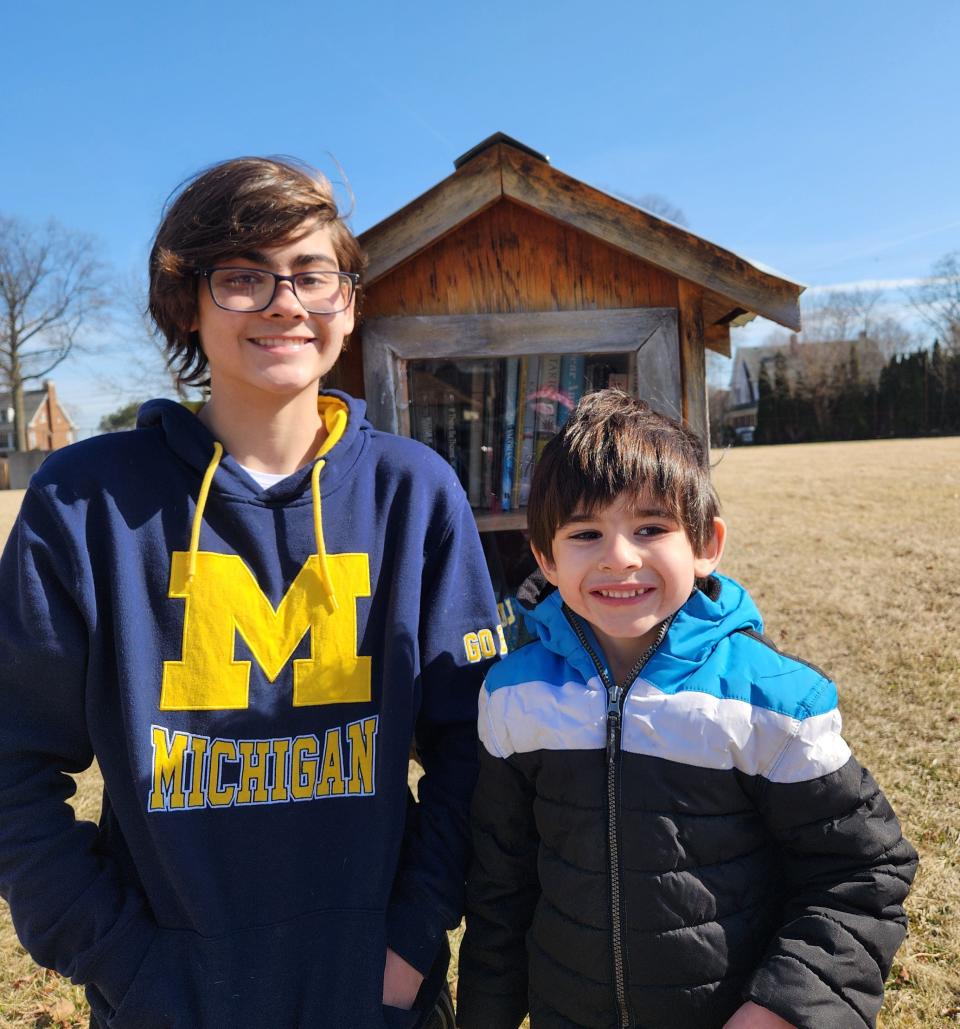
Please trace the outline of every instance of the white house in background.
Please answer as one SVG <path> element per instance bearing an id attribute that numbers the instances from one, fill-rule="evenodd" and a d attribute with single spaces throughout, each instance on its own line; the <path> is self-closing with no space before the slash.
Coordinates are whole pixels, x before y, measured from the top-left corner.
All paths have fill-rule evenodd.
<path id="1" fill-rule="evenodd" d="M 60 403 L 53 380 L 45 380 L 41 389 L 25 391 L 24 399 L 28 449 L 46 451 L 58 449 L 76 441 L 76 426 Z M 16 450 L 13 397 L 9 392 L 0 392 L 0 456 L 5 456 Z"/>
<path id="2" fill-rule="evenodd" d="M 724 424 L 737 442 L 752 443 L 757 421 L 760 377 L 765 367 L 771 383 L 774 375 L 774 362 L 778 354 L 785 355 L 787 375 L 791 380 L 802 374 L 808 382 L 829 380 L 836 368 L 849 360 L 851 349 L 855 350 L 861 381 L 876 384 L 886 361 L 879 343 L 863 335 L 854 340 L 799 342 L 793 334 L 787 344 L 737 348 L 732 363 L 729 404 Z"/>

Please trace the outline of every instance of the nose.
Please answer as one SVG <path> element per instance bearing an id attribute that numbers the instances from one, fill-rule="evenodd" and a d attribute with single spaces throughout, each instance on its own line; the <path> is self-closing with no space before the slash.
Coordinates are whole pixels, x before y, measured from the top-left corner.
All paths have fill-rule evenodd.
<path id="1" fill-rule="evenodd" d="M 270 317 L 288 319 L 296 319 L 303 320 L 309 315 L 295 293 L 291 282 L 281 281 L 276 283 L 276 288 L 271 302 L 265 313 Z"/>
<path id="2" fill-rule="evenodd" d="M 637 568 L 643 565 L 639 550 L 631 536 L 621 533 L 617 533 L 610 536 L 601 555 L 601 568 L 618 571 L 626 569 Z"/>

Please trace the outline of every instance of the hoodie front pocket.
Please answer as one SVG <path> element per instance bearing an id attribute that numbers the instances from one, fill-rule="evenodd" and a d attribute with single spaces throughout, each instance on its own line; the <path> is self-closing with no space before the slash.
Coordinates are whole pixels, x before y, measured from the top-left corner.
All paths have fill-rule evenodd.
<path id="1" fill-rule="evenodd" d="M 210 939 L 188 931 L 160 930 L 121 1004 L 108 1021 L 109 1029 L 294 1029 L 382 1029 L 382 970 L 385 950 L 382 912 L 352 911 L 324 911 L 277 924 L 243 930 Z"/>

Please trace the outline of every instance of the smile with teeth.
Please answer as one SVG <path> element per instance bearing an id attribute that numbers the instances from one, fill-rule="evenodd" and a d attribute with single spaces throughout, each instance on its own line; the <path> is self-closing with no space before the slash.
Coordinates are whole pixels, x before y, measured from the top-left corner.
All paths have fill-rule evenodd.
<path id="1" fill-rule="evenodd" d="M 314 338 L 292 337 L 252 337 L 247 340 L 258 346 L 267 348 L 278 347 L 301 348 L 314 342 Z"/>
<path id="2" fill-rule="evenodd" d="M 594 591 L 597 595 L 608 598 L 615 599 L 629 599 L 642 596 L 650 591 L 650 587 L 639 587 L 630 589 L 598 589 Z"/>

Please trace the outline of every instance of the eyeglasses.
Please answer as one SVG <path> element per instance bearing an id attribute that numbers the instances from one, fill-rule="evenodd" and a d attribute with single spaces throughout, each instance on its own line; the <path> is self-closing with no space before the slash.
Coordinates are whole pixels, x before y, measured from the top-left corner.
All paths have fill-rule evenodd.
<path id="1" fill-rule="evenodd" d="M 317 270 L 284 275 L 265 270 L 240 267 L 218 267 L 198 270 L 197 274 L 206 277 L 213 302 L 222 309 L 234 312 L 254 313 L 267 309 L 272 303 L 280 282 L 289 282 L 297 299 L 308 313 L 333 314 L 346 310 L 353 299 L 359 279 L 359 273 L 328 270 Z"/>

